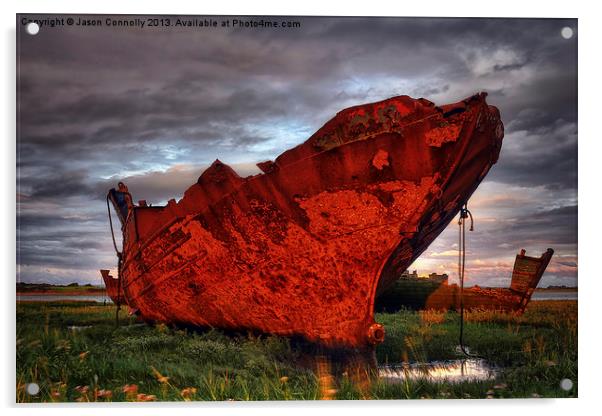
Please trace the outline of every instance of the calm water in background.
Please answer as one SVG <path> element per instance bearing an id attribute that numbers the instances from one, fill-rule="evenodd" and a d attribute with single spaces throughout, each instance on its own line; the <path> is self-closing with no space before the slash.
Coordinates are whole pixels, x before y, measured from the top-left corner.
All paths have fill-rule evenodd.
<path id="1" fill-rule="evenodd" d="M 62 295 L 58 294 L 46 295 L 33 294 L 31 295 L 17 295 L 17 302 L 22 301 L 46 302 L 61 301 L 93 301 L 101 303 L 112 303 L 111 299 L 105 295 Z"/>
<path id="2" fill-rule="evenodd" d="M 533 295 L 531 299 L 532 301 L 555 300 L 578 300 L 578 291 L 560 291 L 556 292 L 552 291 L 538 292 L 536 291 Z"/>

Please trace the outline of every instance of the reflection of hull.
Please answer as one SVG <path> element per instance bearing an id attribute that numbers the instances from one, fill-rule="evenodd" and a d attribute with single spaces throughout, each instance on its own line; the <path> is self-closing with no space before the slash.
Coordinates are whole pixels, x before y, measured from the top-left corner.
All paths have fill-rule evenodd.
<path id="1" fill-rule="evenodd" d="M 477 286 L 464 289 L 463 300 L 465 309 L 482 309 L 523 312 L 540 280 L 553 254 L 553 250 L 549 249 L 538 258 L 525 256 L 523 251 L 516 258 L 510 288 L 482 288 Z M 419 279 L 399 279 L 389 291 L 378 298 L 376 302 L 376 309 L 380 311 L 395 311 L 403 307 L 413 309 L 430 309 L 447 310 L 451 309 L 460 310 L 461 292 L 457 284 L 449 285 L 444 281 L 417 278 Z"/>
<path id="2" fill-rule="evenodd" d="M 482 93 L 455 104 L 438 108 L 428 101 L 404 96 L 343 110 L 304 143 L 280 155 L 274 162 L 261 163 L 262 174 L 241 179 L 232 169 L 218 161 L 205 171 L 179 202 L 172 200 L 164 207 L 133 206 L 123 226 L 124 239 L 123 262 L 120 273 L 125 302 L 147 320 L 225 329 L 248 329 L 283 335 L 298 336 L 331 347 L 366 347 L 382 340 L 384 329 L 373 321 L 374 294 L 387 288 L 406 267 L 413 262 L 456 215 L 462 204 L 466 202 L 498 157 L 504 130 L 497 109 L 487 105 Z"/>

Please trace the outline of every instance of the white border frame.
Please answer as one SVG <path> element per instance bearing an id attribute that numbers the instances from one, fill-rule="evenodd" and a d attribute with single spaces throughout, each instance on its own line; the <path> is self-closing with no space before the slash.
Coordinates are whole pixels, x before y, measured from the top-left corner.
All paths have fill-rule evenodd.
<path id="1" fill-rule="evenodd" d="M 550 414 L 587 413 L 597 405 L 600 360 L 596 350 L 600 344 L 600 323 L 597 319 L 601 279 L 596 261 L 599 244 L 599 179 L 601 175 L 596 169 L 601 157 L 599 111 L 597 107 L 601 94 L 599 43 L 602 25 L 592 2 L 582 3 L 552 0 L 538 3 L 521 0 L 505 0 L 501 2 L 465 1 L 364 2 L 356 5 L 349 1 L 331 2 L 308 0 L 288 4 L 276 1 L 232 2 L 187 2 L 179 0 L 134 2 L 126 3 L 122 0 L 104 0 L 92 3 L 73 0 L 23 0 L 9 4 L 2 2 L 4 61 L 2 67 L 3 99 L 2 124 L 5 128 L 1 155 L 5 194 L 12 195 L 3 202 L 0 229 L 5 230 L 0 253 L 4 267 L 2 299 L 4 323 L 2 327 L 4 334 L 0 343 L 3 373 L 0 377 L 0 406 L 6 409 L 4 414 L 43 412 L 50 415 L 97 415 L 107 411 L 107 407 L 96 405 L 60 404 L 44 406 L 15 405 L 15 197 L 16 193 L 15 144 L 15 71 L 15 13 L 56 13 L 205 14 L 289 15 L 424 16 L 488 17 L 553 17 L 578 18 L 579 56 L 579 193 L 579 353 L 579 399 L 464 400 L 321 402 L 186 403 L 136 404 L 112 404 L 109 411 L 131 415 L 164 414 L 168 408 L 187 414 L 230 414 L 234 411 L 248 415 L 326 413 L 338 409 L 346 414 L 366 414 L 373 406 L 377 412 L 390 414 L 416 412 L 431 414 L 448 413 L 506 415 L 511 411 L 545 412 Z"/>

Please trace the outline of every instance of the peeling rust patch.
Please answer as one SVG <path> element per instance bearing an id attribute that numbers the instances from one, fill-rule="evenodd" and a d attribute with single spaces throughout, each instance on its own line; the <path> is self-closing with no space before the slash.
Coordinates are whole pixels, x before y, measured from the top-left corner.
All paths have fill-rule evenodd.
<path id="1" fill-rule="evenodd" d="M 461 125 L 442 123 L 440 126 L 429 131 L 425 134 L 425 138 L 426 142 L 429 146 L 437 147 L 441 147 L 445 143 L 451 142 L 455 142 L 459 138 L 462 127 Z"/>
<path id="2" fill-rule="evenodd" d="M 389 166 L 389 153 L 383 150 L 379 150 L 375 155 L 373 159 L 372 160 L 372 165 L 378 170 L 382 170 L 385 166 Z"/>

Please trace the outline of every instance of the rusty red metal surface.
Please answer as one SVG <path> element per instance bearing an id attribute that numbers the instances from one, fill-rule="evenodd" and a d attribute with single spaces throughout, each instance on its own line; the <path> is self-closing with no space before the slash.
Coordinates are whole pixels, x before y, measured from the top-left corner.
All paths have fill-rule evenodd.
<path id="1" fill-rule="evenodd" d="M 327 347 L 368 348 L 384 339 L 384 328 L 374 321 L 374 300 L 419 256 L 454 217 L 498 159 L 504 129 L 497 109 L 486 104 L 486 94 L 480 93 L 455 104 L 438 107 L 428 100 L 402 96 L 342 110 L 305 142 L 269 161 L 258 164 L 261 174 L 243 178 L 222 162 L 216 160 L 187 191 L 180 201 L 170 200 L 165 207 L 133 206 L 131 197 L 111 200 L 127 215 L 123 225 L 123 252 L 119 268 L 124 301 L 145 320 L 237 330 L 247 329 L 288 336 L 298 336 Z"/>
<path id="2" fill-rule="evenodd" d="M 119 280 L 110 275 L 110 271 L 103 269 L 100 270 L 103 280 L 105 284 L 107 296 L 116 304 L 119 304 L 123 302 L 120 295 L 119 284 Z"/>

